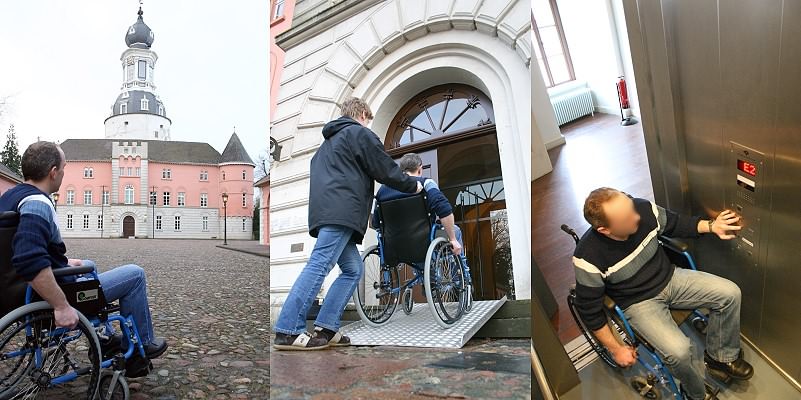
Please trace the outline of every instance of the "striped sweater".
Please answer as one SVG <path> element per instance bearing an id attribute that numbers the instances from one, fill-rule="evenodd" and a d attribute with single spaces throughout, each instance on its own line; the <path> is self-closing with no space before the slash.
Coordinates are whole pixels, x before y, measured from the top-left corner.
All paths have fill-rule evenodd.
<path id="1" fill-rule="evenodd" d="M 658 245 L 658 236 L 693 238 L 698 236 L 697 227 L 700 217 L 681 216 L 644 199 L 634 198 L 635 209 L 641 217 L 638 230 L 625 241 L 619 241 L 608 237 L 590 228 L 582 237 L 577 246 L 573 258 L 576 281 L 576 295 L 575 304 L 582 319 L 589 329 L 596 330 L 602 327 L 606 322 L 603 306 L 604 295 L 610 296 L 623 310 L 632 304 L 655 297 L 667 284 L 673 275 L 673 267 L 664 250 Z"/>
<path id="2" fill-rule="evenodd" d="M 19 223 L 12 242 L 13 250 L 12 264 L 18 275 L 27 281 L 31 280 L 42 270 L 46 268 L 58 268 L 67 266 L 66 248 L 57 225 L 54 206 L 48 195 L 35 187 L 26 183 L 22 183 L 7 191 L 0 198 L 0 211 L 17 211 L 20 215 Z M 71 277 L 59 280 L 70 280 L 75 279 Z"/>

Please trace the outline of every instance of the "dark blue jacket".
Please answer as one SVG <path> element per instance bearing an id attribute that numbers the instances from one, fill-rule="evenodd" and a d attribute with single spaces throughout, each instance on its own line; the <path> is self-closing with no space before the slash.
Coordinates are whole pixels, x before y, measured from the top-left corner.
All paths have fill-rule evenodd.
<path id="1" fill-rule="evenodd" d="M 19 224 L 12 243 L 13 249 L 12 264 L 18 274 L 27 281 L 31 280 L 42 270 L 49 267 L 58 268 L 67 266 L 66 248 L 60 234 L 56 220 L 54 207 L 49 196 L 34 186 L 23 183 L 5 192 L 0 198 L 0 211 L 17 211 L 20 215 Z"/>
<path id="2" fill-rule="evenodd" d="M 310 236 L 317 237 L 320 228 L 325 225 L 335 225 L 344 226 L 354 231 L 351 240 L 356 243 L 361 243 L 367 227 L 374 190 L 374 180 L 404 191 L 413 193 L 417 190 L 416 181 L 404 173 L 385 151 L 384 146 L 374 132 L 350 118 L 344 116 L 326 124 L 323 128 L 322 133 L 325 139 L 311 160 L 308 218 Z"/>
<path id="3" fill-rule="evenodd" d="M 452 206 L 444 195 L 439 189 L 436 182 L 431 179 L 423 177 L 411 177 L 422 184 L 427 193 L 427 201 L 428 209 L 436 215 L 440 219 L 447 217 L 453 213 Z M 394 189 L 383 184 L 376 193 L 375 197 L 378 202 L 412 196 L 414 193 L 405 193 Z M 375 204 L 373 210 L 372 227 L 377 228 L 379 225 L 378 217 L 376 213 Z"/>

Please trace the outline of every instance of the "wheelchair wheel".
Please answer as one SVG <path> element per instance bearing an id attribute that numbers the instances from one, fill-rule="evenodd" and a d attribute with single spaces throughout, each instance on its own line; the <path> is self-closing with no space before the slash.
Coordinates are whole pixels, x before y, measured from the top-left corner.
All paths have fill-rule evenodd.
<path id="1" fill-rule="evenodd" d="M 594 335 L 580 317 L 574 303 L 575 301 L 575 289 L 571 289 L 570 293 L 567 298 L 567 302 L 571 313 L 580 330 L 594 351 L 606 364 L 615 369 L 619 369 L 620 367 L 615 361 L 610 352 L 606 348 Z"/>
<path id="2" fill-rule="evenodd" d="M 391 317 L 397 305 L 400 292 L 398 271 L 396 266 L 388 266 L 381 262 L 378 246 L 371 246 L 363 252 L 362 256 L 364 267 L 363 273 L 354 292 L 353 297 L 357 312 L 364 323 L 370 326 L 377 327 L 387 322 Z"/>
<path id="3" fill-rule="evenodd" d="M 92 324 L 79 312 L 79 324 L 74 329 L 56 328 L 52 307 L 47 302 L 42 301 L 20 307 L 0 319 L 0 399 L 28 398 L 33 399 L 43 399 L 51 397 L 56 386 L 63 383 L 70 383 L 55 389 L 61 393 L 67 393 L 76 398 L 94 399 L 97 391 L 100 368 L 100 346 Z"/>
<path id="4" fill-rule="evenodd" d="M 114 371 L 104 370 L 100 378 L 98 391 L 99 399 L 102 400 L 128 400 L 130 397 L 130 392 L 129 387 L 125 378 L 122 374 L 119 374 L 115 380 Z"/>
<path id="5" fill-rule="evenodd" d="M 463 268 L 461 264 L 461 258 L 453 254 L 450 243 L 445 239 L 438 237 L 432 242 L 427 251 L 424 284 L 428 303 L 436 322 L 443 328 L 449 328 L 462 317 L 465 309 L 467 292 L 467 284 L 464 279 Z"/>

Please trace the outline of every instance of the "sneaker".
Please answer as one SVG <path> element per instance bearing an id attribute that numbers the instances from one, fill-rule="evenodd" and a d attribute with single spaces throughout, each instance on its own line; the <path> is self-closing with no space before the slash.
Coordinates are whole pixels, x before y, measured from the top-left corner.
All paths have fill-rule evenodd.
<path id="1" fill-rule="evenodd" d="M 327 339 L 323 337 L 318 337 L 307 332 L 304 332 L 298 335 L 292 335 L 281 333 L 276 333 L 273 345 L 274 348 L 280 350 L 320 350 L 330 347 Z"/>
<path id="2" fill-rule="evenodd" d="M 329 346 L 333 346 L 337 347 L 344 346 L 350 346 L 351 342 L 349 337 L 342 335 L 339 331 L 335 332 L 326 328 L 319 327 L 315 327 L 314 331 L 314 335 L 318 337 L 324 338 L 327 342 Z"/>

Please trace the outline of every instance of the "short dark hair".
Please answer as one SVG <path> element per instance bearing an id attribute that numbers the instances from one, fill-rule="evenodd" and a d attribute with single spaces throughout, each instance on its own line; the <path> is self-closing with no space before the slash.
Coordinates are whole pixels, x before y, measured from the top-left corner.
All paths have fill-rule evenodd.
<path id="1" fill-rule="evenodd" d="M 50 171 L 53 167 L 60 168 L 61 164 L 62 158 L 59 148 L 55 143 L 43 141 L 39 141 L 30 145 L 23 154 L 21 162 L 21 167 L 24 179 L 34 181 L 39 181 L 47 177 Z"/>
<path id="2" fill-rule="evenodd" d="M 408 153 L 404 154 L 400 160 L 400 167 L 402 171 L 407 172 L 414 172 L 422 166 L 422 159 L 418 154 L 414 153 Z"/>

